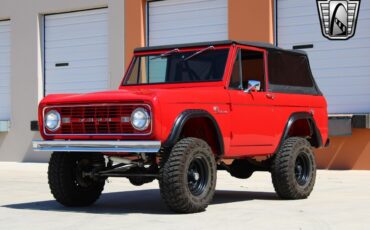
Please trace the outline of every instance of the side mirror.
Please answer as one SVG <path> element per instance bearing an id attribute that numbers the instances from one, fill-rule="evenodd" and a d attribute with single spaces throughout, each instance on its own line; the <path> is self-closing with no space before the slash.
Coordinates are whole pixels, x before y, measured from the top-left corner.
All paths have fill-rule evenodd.
<path id="1" fill-rule="evenodd" d="M 259 81 L 253 80 L 249 80 L 248 83 L 248 88 L 243 91 L 247 93 L 250 92 L 260 91 L 261 87 L 261 82 Z"/>

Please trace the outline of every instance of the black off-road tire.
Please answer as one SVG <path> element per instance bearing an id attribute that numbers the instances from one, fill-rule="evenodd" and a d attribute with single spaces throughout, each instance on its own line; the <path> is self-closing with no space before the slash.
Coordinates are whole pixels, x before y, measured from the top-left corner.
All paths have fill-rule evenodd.
<path id="1" fill-rule="evenodd" d="M 184 138 L 175 145 L 165 162 L 164 161 L 160 173 L 160 189 L 162 198 L 171 210 L 180 213 L 194 213 L 204 211 L 213 198 L 215 190 L 217 173 L 216 172 L 217 165 L 211 149 L 205 141 L 195 138 Z"/>
<path id="2" fill-rule="evenodd" d="M 105 167 L 105 161 L 103 155 L 96 153 L 76 153 L 54 152 L 51 157 L 49 162 L 48 173 L 49 186 L 53 195 L 58 202 L 67 207 L 77 207 L 88 206 L 94 203 L 100 196 L 104 188 L 105 182 L 105 178 L 94 179 L 85 177 L 82 176 L 82 171 L 87 172 L 91 172 L 94 167 Z"/>
<path id="3" fill-rule="evenodd" d="M 306 139 L 298 137 L 291 137 L 285 140 L 278 153 L 274 156 L 271 167 L 271 172 L 272 180 L 276 193 L 283 199 L 304 199 L 308 197 L 312 191 L 315 183 L 316 175 L 316 165 L 314 156 L 311 145 Z"/>

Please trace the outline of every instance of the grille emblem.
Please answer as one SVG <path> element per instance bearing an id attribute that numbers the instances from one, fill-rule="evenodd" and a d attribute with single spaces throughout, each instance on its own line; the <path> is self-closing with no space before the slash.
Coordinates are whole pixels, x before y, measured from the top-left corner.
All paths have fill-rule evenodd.
<path id="1" fill-rule="evenodd" d="M 83 123 L 86 122 L 92 122 L 90 123 L 97 122 L 111 122 L 112 120 L 112 118 L 79 118 L 79 122 Z"/>

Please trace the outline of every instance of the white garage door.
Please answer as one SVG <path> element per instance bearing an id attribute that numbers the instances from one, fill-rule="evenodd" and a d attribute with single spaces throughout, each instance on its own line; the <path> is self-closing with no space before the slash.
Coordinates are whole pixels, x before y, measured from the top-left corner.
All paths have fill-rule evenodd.
<path id="1" fill-rule="evenodd" d="M 0 120 L 10 120 L 10 41 L 11 43 L 10 34 L 10 21 L 0 21 Z"/>
<path id="2" fill-rule="evenodd" d="M 348 40 L 344 41 L 332 41 L 324 38 L 321 32 L 320 24 L 316 1 L 298 0 L 278 0 L 278 46 L 291 49 L 295 45 L 300 45 L 313 44 L 313 49 L 305 49 L 309 56 L 314 76 L 320 88 L 325 95 L 328 101 L 330 113 L 370 113 L 370 5 L 370 1 L 361 1 L 358 21 L 355 36 Z"/>
<path id="3" fill-rule="evenodd" d="M 151 46 L 184 43 L 220 40 L 226 40 L 228 36 L 227 4 L 228 0 L 165 0 L 163 1 L 152 1 L 148 3 L 148 29 L 149 45 Z"/>
<path id="4" fill-rule="evenodd" d="M 51 15 L 45 15 L 45 94 L 58 93 L 81 93 L 108 89 L 108 25 L 107 8 Z"/>

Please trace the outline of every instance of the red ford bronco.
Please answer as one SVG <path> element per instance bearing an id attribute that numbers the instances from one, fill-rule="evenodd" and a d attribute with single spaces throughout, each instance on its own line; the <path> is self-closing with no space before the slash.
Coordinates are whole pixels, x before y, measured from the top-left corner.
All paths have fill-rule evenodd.
<path id="1" fill-rule="evenodd" d="M 315 82 L 311 72 L 307 56 L 304 52 L 285 50 L 263 43 L 227 41 L 140 48 L 136 49 L 131 63 L 118 90 L 85 94 L 67 94 L 49 95 L 42 100 L 39 106 L 39 126 L 43 140 L 33 141 L 35 151 L 53 151 L 49 164 L 48 176 L 51 192 L 57 201 L 66 206 L 85 206 L 94 203 L 101 194 L 107 177 L 126 177 L 134 185 L 138 186 L 158 179 L 162 198 L 172 211 L 183 213 L 203 212 L 212 200 L 215 191 L 217 170 L 225 170 L 235 177 L 243 179 L 249 178 L 254 171 L 269 171 L 277 194 L 284 199 L 303 199 L 309 196 L 315 183 L 316 169 L 313 148 L 323 147 L 329 144 L 327 106 L 326 101 Z"/>

